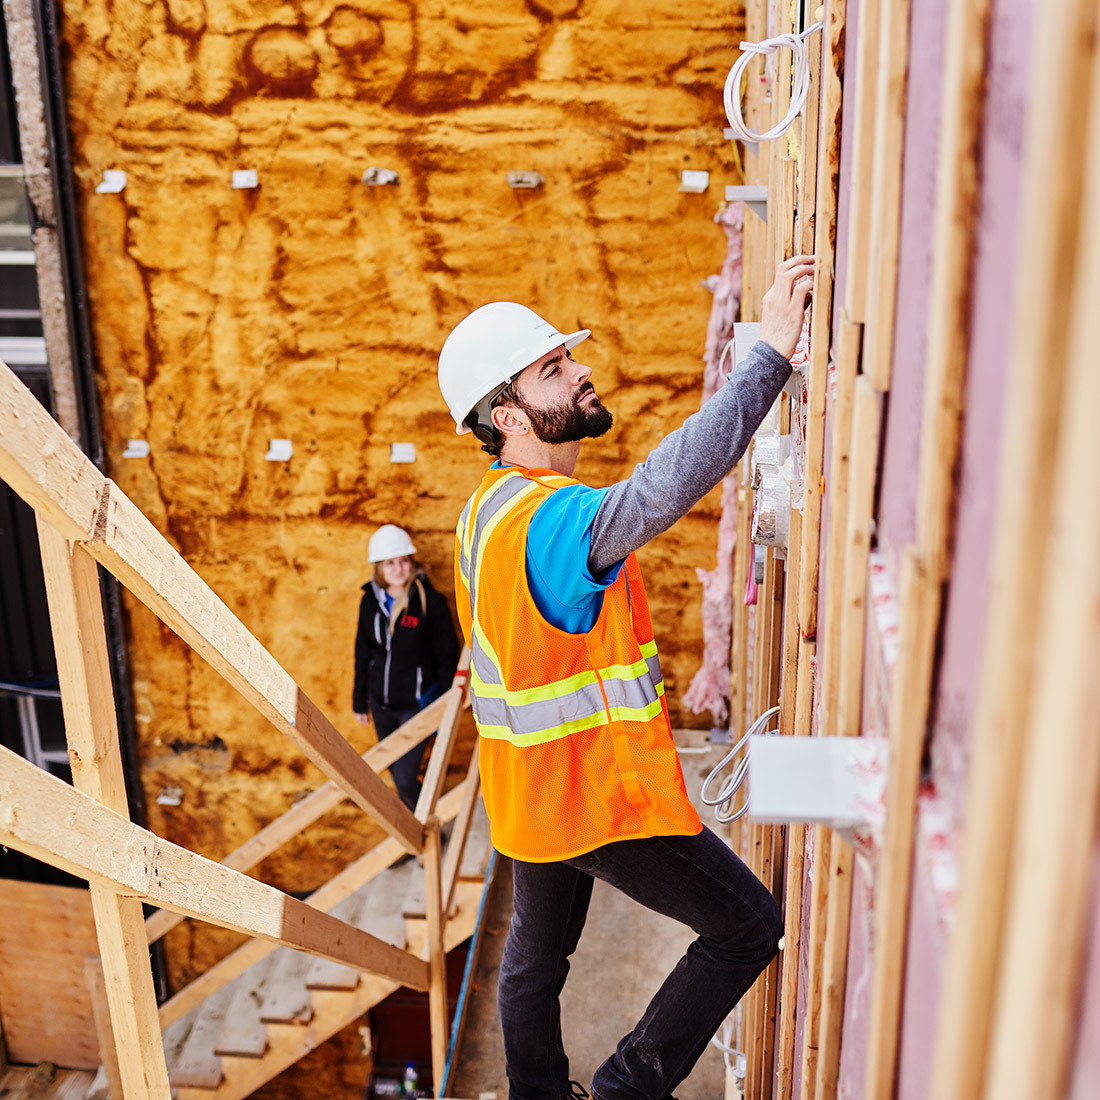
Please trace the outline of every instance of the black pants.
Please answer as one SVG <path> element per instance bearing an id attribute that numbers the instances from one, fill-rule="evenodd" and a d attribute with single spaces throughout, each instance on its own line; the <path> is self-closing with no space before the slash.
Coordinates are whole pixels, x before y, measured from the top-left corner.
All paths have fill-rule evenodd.
<path id="1" fill-rule="evenodd" d="M 509 1080 L 509 1100 L 561 1100 L 569 1095 L 567 1057 L 562 1044 L 559 997 L 586 918 L 594 877 L 603 880 L 645 906 L 691 927 L 699 935 L 653 998 L 641 1019 L 594 1075 L 591 1090 L 594 1100 L 662 1100 L 686 1077 L 725 1018 L 776 953 L 784 929 L 779 910 L 769 891 L 723 841 L 705 828 L 700 834 L 619 841 L 561 863 L 513 863 L 514 912 L 499 974 L 498 1004 Z"/>
<path id="2" fill-rule="evenodd" d="M 389 770 L 401 799 L 410 810 L 414 811 L 421 787 L 418 776 L 426 742 L 423 741 L 390 766 Z M 420 707 L 402 708 L 392 708 L 370 701 L 369 710 L 379 741 L 383 740 L 419 712 Z"/>

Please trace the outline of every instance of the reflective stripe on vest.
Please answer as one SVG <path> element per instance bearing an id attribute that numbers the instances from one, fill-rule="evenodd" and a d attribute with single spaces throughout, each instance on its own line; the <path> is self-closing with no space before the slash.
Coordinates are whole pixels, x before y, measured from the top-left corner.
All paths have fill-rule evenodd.
<path id="1" fill-rule="evenodd" d="M 506 741 L 518 747 L 544 744 L 616 721 L 648 722 L 661 712 L 664 688 L 655 641 L 639 643 L 642 659 L 630 665 L 614 665 L 587 671 L 545 685 L 519 690 L 509 690 L 504 684 L 499 660 L 477 622 L 476 596 L 480 575 L 480 548 L 485 538 L 529 493 L 538 489 L 539 483 L 518 472 L 503 477 L 477 504 L 471 529 L 469 504 L 459 523 L 460 571 L 470 593 L 472 627 L 471 650 L 471 699 L 481 736 Z"/>

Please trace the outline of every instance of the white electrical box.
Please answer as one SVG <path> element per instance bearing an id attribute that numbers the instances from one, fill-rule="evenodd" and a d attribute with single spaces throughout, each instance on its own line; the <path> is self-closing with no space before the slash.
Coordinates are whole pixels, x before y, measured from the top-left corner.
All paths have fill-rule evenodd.
<path id="1" fill-rule="evenodd" d="M 772 823 L 801 823 L 824 824 L 840 829 L 863 826 L 872 820 L 884 794 L 889 743 L 881 738 L 826 736 L 755 736 L 749 741 L 749 815 L 756 821 Z"/>

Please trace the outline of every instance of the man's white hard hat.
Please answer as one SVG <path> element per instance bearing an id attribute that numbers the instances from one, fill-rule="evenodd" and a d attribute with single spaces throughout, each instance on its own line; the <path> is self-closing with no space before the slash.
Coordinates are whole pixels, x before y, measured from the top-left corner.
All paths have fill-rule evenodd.
<path id="1" fill-rule="evenodd" d="M 568 334 L 563 334 L 527 307 L 513 302 L 494 302 L 480 307 L 468 315 L 451 331 L 440 352 L 438 374 L 440 389 L 455 422 L 457 434 L 465 434 L 471 430 L 465 423 L 466 417 L 481 403 L 491 398 L 525 368 L 560 346 L 570 350 L 590 335 L 590 330 L 584 329 Z"/>
<path id="2" fill-rule="evenodd" d="M 415 553 L 415 548 L 406 532 L 395 525 L 387 524 L 379 528 L 369 540 L 368 549 L 368 557 L 370 564 L 395 558 L 410 556 Z"/>

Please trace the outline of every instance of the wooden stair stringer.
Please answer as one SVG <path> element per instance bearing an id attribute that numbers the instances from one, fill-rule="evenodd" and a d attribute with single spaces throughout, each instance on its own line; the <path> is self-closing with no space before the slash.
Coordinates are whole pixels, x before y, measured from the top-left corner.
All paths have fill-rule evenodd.
<path id="1" fill-rule="evenodd" d="M 215 1089 L 183 1087 L 174 1090 L 177 1100 L 241 1100 L 365 1013 L 370 1008 L 401 987 L 399 983 L 364 973 L 355 991 L 318 989 L 310 990 L 314 1015 L 307 1025 L 267 1024 L 267 1049 L 261 1058 L 222 1055 L 222 1080 Z M 484 884 L 480 882 L 459 882 L 455 893 L 456 909 L 445 929 L 445 947 L 449 952 L 470 937 L 474 932 Z M 426 921 L 407 921 L 408 949 L 421 957 L 425 955 Z"/>

